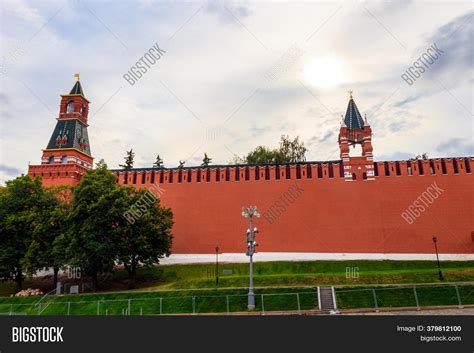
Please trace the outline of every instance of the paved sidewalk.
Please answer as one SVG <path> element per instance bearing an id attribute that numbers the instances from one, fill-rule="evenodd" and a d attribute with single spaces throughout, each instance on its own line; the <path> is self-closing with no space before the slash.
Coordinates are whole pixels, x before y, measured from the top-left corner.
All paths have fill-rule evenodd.
<path id="1" fill-rule="evenodd" d="M 346 314 L 347 315 L 474 315 L 474 308 L 465 308 L 463 309 L 451 309 L 429 310 L 399 311 L 381 312 L 375 313 L 377 312 Z"/>

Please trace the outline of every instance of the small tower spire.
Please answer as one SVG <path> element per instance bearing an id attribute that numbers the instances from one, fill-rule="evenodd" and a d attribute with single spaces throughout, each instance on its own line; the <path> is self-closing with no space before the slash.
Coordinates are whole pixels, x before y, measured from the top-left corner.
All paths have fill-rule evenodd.
<path id="1" fill-rule="evenodd" d="M 353 94 L 353 90 L 350 90 L 348 91 L 349 95 L 349 99 L 352 100 L 353 99 L 352 92 Z"/>

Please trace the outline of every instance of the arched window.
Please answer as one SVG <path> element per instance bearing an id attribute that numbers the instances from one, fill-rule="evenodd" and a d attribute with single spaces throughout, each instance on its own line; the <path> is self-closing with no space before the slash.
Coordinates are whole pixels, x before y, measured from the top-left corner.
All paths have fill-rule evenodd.
<path id="1" fill-rule="evenodd" d="M 352 180 L 356 180 L 357 178 L 355 173 L 352 173 Z"/>
<path id="2" fill-rule="evenodd" d="M 367 178 L 367 174 L 365 171 L 363 174 L 363 179 L 366 180 Z"/>
<path id="3" fill-rule="evenodd" d="M 67 105 L 66 113 L 73 113 L 74 111 L 74 103 L 73 101 L 69 101 Z"/>
<path id="4" fill-rule="evenodd" d="M 61 164 L 66 164 L 68 163 L 68 159 L 67 156 L 62 156 L 61 159 Z"/>
<path id="5" fill-rule="evenodd" d="M 50 164 L 54 164 L 54 156 L 50 156 L 48 162 Z"/>

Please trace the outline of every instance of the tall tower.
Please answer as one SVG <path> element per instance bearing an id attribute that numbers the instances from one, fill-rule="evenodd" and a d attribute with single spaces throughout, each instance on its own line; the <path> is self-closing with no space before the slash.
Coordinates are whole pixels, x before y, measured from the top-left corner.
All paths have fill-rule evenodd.
<path id="1" fill-rule="evenodd" d="M 87 130 L 88 124 L 89 101 L 85 98 L 80 81 L 79 74 L 75 74 L 77 80 L 69 94 L 61 95 L 59 115 L 55 128 L 47 146 L 43 151 L 42 159 L 40 165 L 30 165 L 28 173 L 31 177 L 42 176 L 43 180 L 43 185 L 50 186 L 64 184 L 74 185 L 78 183 L 82 177 L 93 165 L 93 158 L 91 155 Z"/>
<path id="2" fill-rule="evenodd" d="M 344 177 L 346 181 L 365 180 L 374 180 L 374 175 L 373 150 L 371 141 L 372 135 L 372 130 L 366 119 L 362 119 L 361 115 L 352 97 L 352 91 L 349 91 L 350 96 L 348 105 L 345 116 L 342 121 L 338 140 L 340 149 L 340 156 L 342 160 L 344 169 Z M 351 147 L 354 151 L 357 146 L 361 146 L 361 155 L 357 156 L 355 155 L 351 156 Z"/>

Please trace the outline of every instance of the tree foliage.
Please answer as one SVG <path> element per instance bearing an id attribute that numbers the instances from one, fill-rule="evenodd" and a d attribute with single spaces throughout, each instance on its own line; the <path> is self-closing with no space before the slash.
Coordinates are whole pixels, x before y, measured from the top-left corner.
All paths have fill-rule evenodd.
<path id="1" fill-rule="evenodd" d="M 137 269 L 142 265 L 150 265 L 159 263 L 159 260 L 165 256 L 169 256 L 171 251 L 172 239 L 171 229 L 173 224 L 173 215 L 171 209 L 167 208 L 161 207 L 160 200 L 149 191 L 136 189 L 131 187 L 121 187 L 119 191 L 121 192 L 120 203 L 118 206 L 121 210 L 122 214 L 130 210 L 134 205 L 139 211 L 138 216 L 134 218 L 132 223 L 124 217 L 120 217 L 118 225 L 114 228 L 115 250 L 118 263 L 123 265 L 128 273 L 131 280 L 131 287 L 134 287 Z"/>
<path id="2" fill-rule="evenodd" d="M 35 222 L 32 240 L 22 261 L 23 266 L 26 272 L 30 274 L 34 274 L 41 269 L 49 268 L 53 268 L 53 286 L 56 286 L 59 270 L 66 262 L 63 250 L 55 245 L 56 240 L 65 234 L 67 227 L 67 219 L 71 206 L 70 202 L 72 193 L 70 186 L 63 185 L 44 190 L 44 199 L 41 206 L 36 213 Z"/>
<path id="3" fill-rule="evenodd" d="M 208 157 L 207 153 L 204 153 L 204 155 L 203 162 L 201 166 L 204 167 L 208 167 L 211 162 L 212 162 L 212 159 Z"/>
<path id="4" fill-rule="evenodd" d="M 5 280 L 15 280 L 21 290 L 24 274 L 33 274 L 44 268 L 54 268 L 54 285 L 60 268 L 65 265 L 81 269 L 81 275 L 90 276 L 95 290 L 98 285 L 98 275 L 111 272 L 117 264 L 123 264 L 133 281 L 139 267 L 159 263 L 159 259 L 170 254 L 172 241 L 171 229 L 173 224 L 173 217 L 171 209 L 162 207 L 159 200 L 151 192 L 121 185 L 116 182 L 116 177 L 107 169 L 107 165 L 102 160 L 94 170 L 88 171 L 77 186 L 72 189 L 65 186 L 50 188 L 43 188 L 40 177 L 33 180 L 28 176 L 22 176 L 6 183 L 6 187 L 0 187 L 0 279 Z M 141 209 L 132 222 L 124 215 L 132 209 Z M 149 202 L 143 203 L 146 196 Z"/>
<path id="5" fill-rule="evenodd" d="M 157 154 L 155 161 L 153 165 L 153 167 L 158 168 L 163 168 L 163 161 L 160 156 L 161 155 Z"/>
<path id="6" fill-rule="evenodd" d="M 282 135 L 280 141 L 279 148 L 273 149 L 263 146 L 259 146 L 247 154 L 243 159 L 247 164 L 281 164 L 301 162 L 305 161 L 306 159 L 305 155 L 307 150 L 303 143 L 305 142 L 299 140 L 299 136 L 291 140 L 288 136 Z"/>
<path id="7" fill-rule="evenodd" d="M 21 176 L 13 180 L 6 182 L 6 186 L 0 194 L 0 278 L 3 280 L 14 280 L 17 284 L 18 290 L 21 290 L 24 278 L 24 259 L 31 245 L 34 238 L 35 227 L 40 219 L 39 215 L 47 203 L 47 197 L 41 183 L 39 177 L 33 180 L 28 176 Z"/>
<path id="8" fill-rule="evenodd" d="M 127 171 L 133 169 L 135 153 L 134 154 L 133 149 L 130 149 L 132 150 L 126 152 L 126 156 L 124 158 L 124 164 L 120 164 L 119 167 L 120 167 Z"/>

